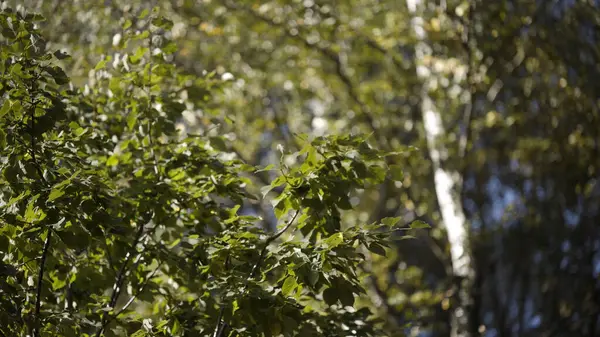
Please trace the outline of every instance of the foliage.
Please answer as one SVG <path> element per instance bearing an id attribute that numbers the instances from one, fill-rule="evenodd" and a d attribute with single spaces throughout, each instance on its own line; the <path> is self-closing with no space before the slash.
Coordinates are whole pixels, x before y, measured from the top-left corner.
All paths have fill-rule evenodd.
<path id="1" fill-rule="evenodd" d="M 600 336 L 599 248 L 600 190 L 598 182 L 600 125 L 597 94 L 600 57 L 598 50 L 599 1 L 467 0 L 422 1 L 427 4 L 419 14 L 432 55 L 416 55 L 417 40 L 411 24 L 416 21 L 407 6 L 414 1 L 383 0 L 266 0 L 258 1 L 232 0 L 166 0 L 156 2 L 174 25 L 164 34 L 179 47 L 168 59 L 178 73 L 184 72 L 206 84 L 188 87 L 185 99 L 191 101 L 175 126 L 209 137 L 224 136 L 224 144 L 215 139 L 210 143 L 228 151 L 224 160 L 238 159 L 258 167 L 283 164 L 296 168 L 303 156 L 292 155 L 307 145 L 290 132 L 307 134 L 309 138 L 333 134 L 372 134 L 368 143 L 387 151 L 402 151 L 405 144 L 415 145 L 417 155 L 387 157 L 388 165 L 404 169 L 377 187 L 359 190 L 349 198 L 354 209 L 340 212 L 342 229 L 401 215 L 401 225 L 422 219 L 434 226 L 430 231 L 409 233 L 418 239 L 402 241 L 386 250 L 386 257 L 365 253 L 364 274 L 359 278 L 369 295 L 355 298 L 356 306 L 367 306 L 381 321 L 380 327 L 386 336 L 411 335 L 448 336 L 457 280 L 452 276 L 448 245 L 435 192 L 436 180 L 429 157 L 422 113 L 425 92 L 441 113 L 445 135 L 441 166 L 456 173 L 457 187 L 466 217 L 475 276 L 471 306 L 466 309 L 474 336 Z M 104 65 L 113 73 L 112 62 L 134 49 L 121 49 L 125 29 L 140 31 L 145 21 L 137 17 L 152 6 L 148 1 L 5 0 L 16 8 L 38 10 L 49 19 L 38 22 L 49 48 L 67 51 L 72 57 L 58 61 L 76 87 L 90 86 L 90 72 L 104 56 L 113 58 Z M 276 219 L 270 203 L 245 198 L 239 214 L 261 214 L 260 226 L 274 230 Z M 277 169 L 241 175 L 253 181 L 243 187 L 258 197 L 282 173 Z M 425 89 L 417 74 L 417 62 L 431 80 Z M 276 198 L 283 189 L 277 186 L 266 198 Z M 217 86 L 217 90 L 205 90 L 204 85 Z M 282 158 L 279 143 L 288 151 Z"/>
<path id="2" fill-rule="evenodd" d="M 341 217 L 356 206 L 353 198 L 385 180 L 390 173 L 385 158 L 399 155 L 373 149 L 365 137 L 349 135 L 315 137 L 304 135 L 294 136 L 301 149 L 291 153 L 281 147 L 279 164 L 259 169 L 232 156 L 230 140 L 219 134 L 219 123 L 227 124 L 213 96 L 230 87 L 211 72 L 199 77 L 183 72 L 170 61 L 177 47 L 168 39 L 173 23 L 155 9 L 142 11 L 134 21 L 124 21 L 120 38 L 113 44 L 120 54 L 105 54 L 89 73 L 89 80 L 81 89 L 72 83 L 59 64 L 70 57 L 61 51 L 51 51 L 37 27 L 44 17 L 5 9 L 0 14 L 2 32 L 0 98 L 1 195 L 0 220 L 0 334 L 6 336 L 28 335 L 39 336 L 372 336 L 382 334 L 367 307 L 354 302 L 366 293 L 358 267 L 365 258 L 365 249 L 384 256 L 392 234 L 398 229 L 399 218 L 388 218 L 368 224 L 344 224 Z M 279 226 L 275 232 L 267 231 L 259 216 L 246 214 L 248 204 L 271 200 Z M 177 125 L 186 112 L 202 110 L 206 124 L 194 134 L 183 132 Z M 274 177 L 262 190 L 263 197 L 256 196 L 253 179 L 266 171 Z M 418 221 L 413 228 L 427 227 Z"/>

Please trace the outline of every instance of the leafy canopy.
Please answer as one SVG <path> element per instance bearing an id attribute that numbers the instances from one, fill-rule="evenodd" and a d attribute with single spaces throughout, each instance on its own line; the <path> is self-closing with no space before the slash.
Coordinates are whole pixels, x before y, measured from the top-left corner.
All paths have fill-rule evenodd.
<path id="1" fill-rule="evenodd" d="M 121 38 L 113 44 L 120 53 L 104 57 L 91 71 L 85 87 L 76 88 L 59 65 L 68 55 L 47 50 L 35 23 L 43 17 L 4 9 L 0 14 L 2 34 L 0 53 L 0 327 L 0 335 L 69 336 L 370 336 L 380 334 L 368 308 L 355 305 L 355 299 L 365 293 L 359 270 L 366 249 L 382 256 L 399 218 L 357 226 L 344 226 L 342 215 L 365 188 L 381 183 L 388 174 L 385 157 L 391 155 L 370 147 L 366 137 L 349 135 L 320 137 L 296 136 L 302 150 L 289 154 L 282 147 L 280 166 L 257 169 L 237 159 L 230 151 L 229 139 L 218 135 L 219 124 L 229 122 L 210 98 L 227 85 L 210 74 L 200 78 L 183 73 L 169 61 L 176 48 L 166 34 L 173 24 L 156 10 L 142 12 L 134 24 L 126 20 Z M 203 113 L 205 123 L 197 134 L 186 134 L 177 127 L 184 112 Z M 248 214 L 250 204 L 264 210 L 270 200 L 280 226 L 274 231 L 267 231 L 260 214 Z M 252 180 L 266 170 L 274 179 L 258 196 Z M 286 165 L 288 157 L 296 158 L 294 165 Z"/>

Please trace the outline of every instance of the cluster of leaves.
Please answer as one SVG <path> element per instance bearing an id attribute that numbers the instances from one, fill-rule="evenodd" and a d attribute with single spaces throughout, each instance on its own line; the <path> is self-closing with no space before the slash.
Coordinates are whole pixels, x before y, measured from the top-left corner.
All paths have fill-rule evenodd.
<path id="1" fill-rule="evenodd" d="M 251 194 L 252 177 L 261 171 L 232 157 L 225 137 L 215 136 L 211 124 L 198 135 L 185 134 L 176 127 L 184 112 L 195 111 L 208 120 L 217 118 L 209 110 L 210 95 L 224 85 L 210 74 L 199 78 L 180 73 L 169 61 L 176 48 L 165 33 L 173 26 L 155 10 L 142 12 L 134 21 L 127 20 L 115 45 L 121 52 L 115 57 L 105 56 L 91 72 L 85 88 L 75 88 L 58 64 L 67 54 L 47 51 L 45 41 L 35 26 L 41 15 L 22 15 L 7 8 L 0 13 L 2 32 L 0 55 L 0 327 L 0 335 L 71 336 L 370 336 L 378 334 L 368 308 L 354 308 L 355 298 L 364 294 L 358 267 L 364 257 L 361 246 L 381 255 L 399 218 L 387 218 L 381 223 L 343 228 L 340 213 L 353 208 L 351 196 L 371 184 L 381 183 L 387 176 L 386 153 L 370 148 L 365 137 L 353 136 L 315 138 L 298 137 L 304 148 L 294 155 L 302 165 L 280 165 L 276 179 L 263 192 L 265 198 L 277 190 L 272 202 L 281 227 L 272 233 L 261 228 L 260 218 L 242 214 L 244 205 L 259 198 Z"/>
<path id="2" fill-rule="evenodd" d="M 175 22 L 170 35 L 180 49 L 173 55 L 177 66 L 201 77 L 204 71 L 216 70 L 218 75 L 232 74 L 231 86 L 219 94 L 221 101 L 212 105 L 236 122 L 219 132 L 227 134 L 247 161 L 264 166 L 277 162 L 276 144 L 283 142 L 290 151 L 301 149 L 288 142 L 289 129 L 313 135 L 340 132 L 376 132 L 376 148 L 396 149 L 400 143 L 420 147 L 422 155 L 393 159 L 406 170 L 401 189 L 392 180 L 379 190 L 368 189 L 360 195 L 360 204 L 341 216 L 345 224 L 372 222 L 365 220 L 402 215 L 404 220 L 423 219 L 438 226 L 416 240 L 403 241 L 380 259 L 372 255 L 373 282 L 368 283 L 371 299 L 358 299 L 385 319 L 387 336 L 398 336 L 405 322 L 412 322 L 411 335 L 448 336 L 451 324 L 447 310 L 455 308 L 449 249 L 435 191 L 436 180 L 423 127 L 424 88 L 415 68 L 420 63 L 431 72 L 427 93 L 441 113 L 446 152 L 441 159 L 444 168 L 457 172 L 456 194 L 460 194 L 470 232 L 469 243 L 478 282 L 473 287 L 473 305 L 467 308 L 474 336 L 484 327 L 487 334 L 528 336 L 545 334 L 600 335 L 597 255 L 600 233 L 596 230 L 599 216 L 598 145 L 600 123 L 597 98 L 598 86 L 598 1 L 483 1 L 479 0 L 409 1 L 424 5 L 415 13 L 410 13 L 407 1 L 390 0 L 302 1 L 277 0 L 247 1 L 160 1 L 161 11 Z M 72 81 L 82 86 L 102 53 L 114 56 L 113 43 L 128 19 L 137 25 L 135 16 L 150 5 L 148 1 L 6 0 L 2 3 L 40 10 L 50 19 L 40 24 L 51 48 L 65 48 L 73 58 L 62 62 Z M 421 57 L 416 52 L 419 41 L 411 24 L 422 19 L 432 57 Z M 252 189 L 270 183 L 271 179 L 262 179 Z M 204 119 L 195 119 L 204 128 Z"/>

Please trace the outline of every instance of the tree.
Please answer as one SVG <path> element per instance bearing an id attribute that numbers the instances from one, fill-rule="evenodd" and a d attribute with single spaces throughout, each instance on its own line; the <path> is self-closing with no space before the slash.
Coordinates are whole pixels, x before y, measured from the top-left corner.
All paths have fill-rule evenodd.
<path id="1" fill-rule="evenodd" d="M 369 223 L 384 217 L 401 217 L 405 225 L 417 219 L 431 223 L 433 228 L 386 250 L 386 256 L 365 255 L 370 277 L 362 279 L 369 296 L 356 300 L 380 317 L 387 336 L 414 335 L 448 336 L 453 327 L 451 313 L 465 302 L 459 299 L 448 235 L 436 192 L 435 174 L 423 118 L 424 86 L 440 117 L 444 133 L 438 143 L 447 151 L 439 166 L 453 175 L 455 192 L 465 216 L 466 250 L 471 256 L 472 286 L 461 287 L 469 292 L 468 325 L 473 335 L 509 336 L 572 335 L 594 336 L 600 334 L 598 284 L 599 200 L 597 139 L 600 122 L 598 111 L 598 1 L 467 0 L 423 1 L 418 13 L 410 13 L 407 2 L 394 0 L 298 1 L 285 0 L 245 1 L 160 1 L 161 11 L 175 22 L 169 34 L 180 48 L 172 55 L 176 69 L 202 78 L 205 71 L 228 80 L 220 91 L 211 91 L 210 108 L 184 113 L 187 130 L 211 128 L 211 119 L 231 120 L 221 123 L 220 134 L 229 139 L 236 157 L 256 166 L 279 165 L 279 143 L 292 153 L 303 149 L 291 132 L 320 136 L 346 133 L 373 134 L 369 140 L 375 147 L 389 151 L 403 151 L 406 144 L 414 146 L 412 156 L 388 157 L 389 166 L 404 168 L 377 188 L 365 190 L 354 209 L 343 216 L 343 224 Z M 117 56 L 112 42 L 123 36 L 121 25 L 130 20 L 135 28 L 137 16 L 151 4 L 143 1 L 111 2 L 30 0 L 25 3 L 51 18 L 41 24 L 51 48 L 67 50 L 72 57 L 61 62 L 74 83 L 84 88 L 90 71 L 103 55 Z M 275 227 L 270 203 L 247 202 L 242 211 L 264 215 L 265 227 Z M 418 15 L 432 54 L 418 59 L 415 54 L 419 41 L 411 21 Z M 257 194 L 276 177 L 275 172 L 259 172 L 248 187 Z M 431 72 L 429 78 L 419 78 L 416 68 L 421 65 Z M 193 100 L 205 96 L 203 89 L 187 98 Z M 8 1 L 19 7 L 24 1 Z"/>
<path id="2" fill-rule="evenodd" d="M 4 336 L 295 336 L 381 336 L 381 326 L 366 306 L 355 302 L 365 294 L 359 264 L 364 260 L 363 249 L 384 256 L 401 218 L 387 218 L 369 223 L 350 224 L 341 220 L 359 197 L 391 176 L 385 159 L 403 154 L 375 150 L 364 136 L 354 135 L 314 137 L 293 135 L 300 149 L 292 153 L 281 146 L 279 164 L 259 169 L 232 156 L 228 138 L 218 135 L 219 123 L 228 123 L 211 95 L 227 88 L 227 83 L 210 74 L 200 77 L 185 74 L 169 61 L 177 46 L 168 38 L 174 22 L 160 15 L 158 8 L 143 11 L 133 20 L 123 22 L 121 37 L 113 39 L 114 46 L 124 54 L 103 56 L 90 72 L 90 78 L 83 88 L 76 87 L 58 64 L 70 56 L 60 51 L 48 50 L 44 37 L 37 28 L 44 17 L 4 8 L 0 14 L 2 33 L 0 97 L 1 199 L 0 214 L 1 289 L 0 334 Z M 247 203 L 271 201 L 278 224 L 276 231 L 266 231 L 260 216 L 244 214 Z M 178 129 L 178 121 L 185 112 L 199 109 L 213 118 L 193 134 Z M 261 190 L 264 201 L 253 193 L 252 178 L 267 171 L 275 178 Z M 427 227 L 424 223 L 414 222 L 413 228 Z"/>
<path id="3" fill-rule="evenodd" d="M 447 135 L 441 114 L 434 99 L 430 98 L 430 89 L 436 87 L 437 79 L 432 68 L 426 64 L 437 62 L 433 55 L 433 49 L 429 44 L 424 26 L 424 3 L 419 0 L 407 0 L 408 11 L 412 14 L 411 25 L 417 40 L 415 47 L 415 55 L 418 60 L 425 61 L 417 64 L 416 69 L 418 77 L 423 81 L 421 97 L 421 112 L 429 156 L 432 161 L 436 195 L 440 210 L 442 223 L 446 230 L 450 252 L 452 271 L 452 276 L 458 279 L 458 304 L 453 307 L 450 337 L 471 336 L 471 325 L 468 320 L 471 298 L 470 290 L 473 276 L 473 270 L 469 249 L 467 245 L 468 231 L 466 224 L 466 219 L 460 199 L 460 192 L 456 188 L 461 186 L 462 178 L 460 172 L 448 170 L 442 162 L 449 156 L 445 143 Z"/>

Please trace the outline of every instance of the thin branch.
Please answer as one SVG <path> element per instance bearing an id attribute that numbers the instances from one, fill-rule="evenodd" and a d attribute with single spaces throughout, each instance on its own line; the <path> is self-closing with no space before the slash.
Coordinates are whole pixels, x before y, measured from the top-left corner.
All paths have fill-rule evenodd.
<path id="1" fill-rule="evenodd" d="M 300 34 L 292 34 L 289 28 L 247 7 L 234 5 L 225 1 L 224 6 L 231 10 L 242 10 L 250 14 L 254 17 L 274 27 L 281 28 L 288 38 L 301 42 L 307 49 L 315 50 L 328 59 L 336 66 L 336 75 L 344 85 L 350 98 L 359 108 L 362 115 L 372 132 L 376 133 L 377 129 L 374 118 L 368 106 L 360 97 L 360 95 L 354 83 L 353 83 L 339 54 L 328 48 L 316 44 L 312 44 Z M 376 209 L 372 214 L 372 218 L 378 217 L 385 208 L 384 198 L 389 195 L 390 183 L 387 179 L 382 185 L 380 189 L 381 198 Z M 360 35 L 366 40 L 368 44 L 376 49 L 385 55 L 389 53 L 386 50 L 374 41 L 365 36 Z M 378 142 L 386 148 L 390 147 L 385 137 L 379 137 Z M 392 58 L 396 67 L 400 68 L 401 66 L 397 60 Z"/>
<path id="2" fill-rule="evenodd" d="M 372 298 L 376 299 L 376 301 L 373 301 L 377 308 L 383 306 L 388 317 L 394 322 L 396 326 L 401 326 L 401 322 L 400 318 L 401 314 L 394 306 L 390 305 L 387 299 L 388 297 L 384 290 L 380 288 L 376 281 L 372 268 L 372 263 L 370 259 L 367 251 L 364 246 L 360 248 L 367 258 L 361 267 L 365 273 L 369 275 L 366 279 L 367 284 L 367 288 Z"/>
<path id="3" fill-rule="evenodd" d="M 43 281 L 45 266 L 50 246 L 52 236 L 52 232 L 49 227 L 47 230 L 47 235 L 42 252 L 42 254 L 38 272 L 38 276 L 36 292 L 36 298 L 34 316 L 35 324 L 33 334 L 35 337 L 39 336 L 40 315 L 41 307 L 41 301 Z M 34 97 L 34 90 L 36 90 L 36 86 L 39 76 L 37 76 L 33 79 L 31 88 L 28 91 L 31 101 L 30 111 L 31 125 L 29 130 L 31 138 L 30 155 L 31 155 L 33 164 L 44 185 L 51 186 L 45 178 L 42 170 L 37 160 L 35 152 L 36 144 L 36 137 L 34 136 L 35 130 L 35 112 L 37 104 L 37 101 Z"/>
<path id="4" fill-rule="evenodd" d="M 35 319 L 34 336 L 39 337 L 39 324 L 41 305 L 42 285 L 45 266 L 46 261 L 50 245 L 52 234 L 51 229 L 47 229 L 47 236 L 44 245 L 41 258 L 38 275 L 36 294 L 35 313 L 34 312 Z"/>
<path id="5" fill-rule="evenodd" d="M 217 320 L 217 325 L 213 334 L 213 337 L 219 337 L 221 334 L 226 324 L 227 323 L 222 321 L 222 318 L 224 314 L 225 307 L 223 306 L 221 306 Z"/>
<path id="6" fill-rule="evenodd" d="M 253 267 L 250 275 L 250 279 L 254 278 L 260 267 L 266 255 L 268 246 L 286 232 L 291 226 L 297 217 L 300 212 L 298 209 L 295 213 L 285 226 L 266 240 L 258 260 Z"/>
<path id="7" fill-rule="evenodd" d="M 129 300 L 123 305 L 124 306 L 108 319 L 104 327 L 105 327 L 109 324 L 125 311 L 135 300 L 138 296 L 142 293 L 149 282 L 151 280 L 162 265 L 162 262 L 161 262 L 144 281 L 141 286 L 135 294 L 131 296 Z"/>
<path id="8" fill-rule="evenodd" d="M 110 302 L 110 306 L 113 307 L 116 303 L 119 296 L 122 284 L 124 282 L 125 276 L 127 270 L 126 268 L 133 254 L 132 253 L 135 249 L 143 233 L 144 225 L 140 224 L 137 231 L 136 236 L 131 248 L 131 251 L 126 254 L 125 260 L 122 265 L 117 276 L 117 279 L 113 287 L 113 291 Z"/>
<path id="9" fill-rule="evenodd" d="M 231 10 L 242 10 L 248 13 L 254 17 L 274 27 L 281 28 L 288 38 L 301 42 L 306 48 L 317 51 L 336 65 L 336 73 L 342 83 L 346 86 L 348 94 L 353 101 L 360 107 L 363 116 L 371 129 L 375 131 L 377 129 L 375 126 L 375 121 L 369 110 L 368 105 L 366 104 L 360 99 L 359 94 L 351 80 L 338 53 L 337 53 L 330 49 L 316 44 L 312 44 L 306 39 L 299 34 L 293 34 L 288 27 L 273 20 L 245 6 L 236 6 L 229 2 L 225 1 L 224 6 Z"/>
<path id="10" fill-rule="evenodd" d="M 464 128 L 465 128 L 464 132 L 459 139 L 459 146 L 458 155 L 461 160 L 465 158 L 471 131 L 471 123 L 473 115 L 473 110 L 474 106 L 473 102 L 475 94 L 473 79 L 474 67 L 472 60 L 473 51 L 472 50 L 474 41 L 473 36 L 473 22 L 475 6 L 475 0 L 469 6 L 467 19 L 463 26 L 462 46 L 466 55 L 467 72 L 466 77 L 466 86 L 469 94 L 469 98 L 465 106 L 465 110 L 463 118 Z"/>
<path id="11" fill-rule="evenodd" d="M 132 245 L 131 250 L 127 253 L 119 271 L 116 278 L 110 300 L 107 306 L 108 310 L 109 309 L 114 307 L 119 296 L 121 292 L 122 286 L 125 279 L 125 275 L 127 271 L 127 267 L 135 249 L 143 233 L 143 230 L 145 226 L 144 224 L 140 224 L 137 231 L 136 236 Z M 102 318 L 102 322 L 100 327 L 97 331 L 95 335 L 97 337 L 101 336 L 105 328 L 108 324 L 109 315 L 104 311 Z"/>
<path id="12" fill-rule="evenodd" d="M 112 259 L 112 257 L 110 253 L 110 248 L 107 243 L 105 239 L 104 238 L 100 240 L 103 242 L 103 243 L 106 250 L 106 255 L 109 266 L 111 270 L 114 274 L 116 272 L 115 265 L 115 264 Z"/>
<path id="13" fill-rule="evenodd" d="M 243 288 L 242 293 L 245 293 L 249 284 L 250 280 L 254 278 L 260 269 L 260 267 L 265 258 L 267 253 L 268 247 L 272 242 L 276 240 L 288 230 L 296 219 L 300 212 L 297 209 L 292 217 L 285 226 L 265 240 L 265 242 L 258 259 L 251 270 L 251 272 Z M 218 319 L 218 321 L 213 334 L 213 337 L 221 337 L 227 323 L 222 320 L 222 317 L 224 313 L 224 307 L 221 307 Z"/>
<path id="14" fill-rule="evenodd" d="M 149 102 L 147 121 L 148 134 L 148 138 L 150 147 L 150 152 L 154 162 L 154 170 L 159 182 L 162 181 L 162 175 L 159 169 L 158 160 L 155 152 L 153 139 L 152 136 L 152 120 L 150 117 L 150 113 L 152 110 L 152 104 L 154 100 L 153 96 L 151 94 L 151 87 L 149 89 L 147 84 L 145 82 L 144 87 L 146 92 L 148 96 Z M 149 49 L 150 55 L 148 71 L 148 81 L 151 86 L 152 83 L 152 48 L 153 50 L 152 33 L 149 36 Z M 147 30 L 150 31 L 150 26 Z"/>
<path id="15" fill-rule="evenodd" d="M 117 276 L 109 304 L 106 308 L 114 308 L 119 297 L 120 296 L 123 284 L 129 272 L 127 268 L 133 252 L 140 241 L 143 235 L 144 224 L 140 224 L 132 247 L 132 251 L 128 252 Z M 154 170 L 159 184 L 163 180 L 158 166 L 158 161 L 155 153 L 154 144 L 152 138 L 152 122 L 150 118 L 150 113 L 147 117 L 148 138 L 150 147 L 150 151 L 153 161 Z M 117 314 L 112 317 L 105 312 L 103 315 L 101 326 L 97 332 L 95 337 L 100 337 L 102 333 L 108 324 L 128 307 L 135 299 L 137 295 L 136 293 Z M 151 85 L 152 75 L 152 49 L 153 45 L 152 40 L 152 33 L 149 36 L 149 46 L 150 54 L 148 76 L 148 81 Z M 153 100 L 150 89 L 146 83 L 144 83 L 144 90 L 148 96 L 148 112 L 151 112 Z M 139 259 L 134 262 L 134 268 L 136 267 L 140 260 Z M 148 31 L 150 32 L 150 27 L 148 27 Z M 157 268 L 153 273 L 159 268 Z"/>

